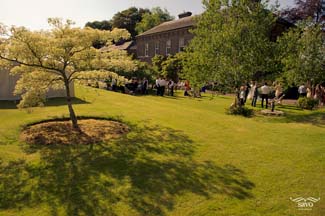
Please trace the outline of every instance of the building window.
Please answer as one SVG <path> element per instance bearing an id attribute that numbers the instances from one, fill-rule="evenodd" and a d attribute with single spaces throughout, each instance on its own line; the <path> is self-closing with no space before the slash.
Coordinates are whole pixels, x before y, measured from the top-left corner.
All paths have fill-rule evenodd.
<path id="1" fill-rule="evenodd" d="M 170 39 L 166 41 L 166 55 L 170 55 L 171 53 L 171 40 Z"/>
<path id="2" fill-rule="evenodd" d="M 149 45 L 147 42 L 145 45 L 145 57 L 148 57 L 149 55 Z"/>
<path id="3" fill-rule="evenodd" d="M 185 47 L 185 41 L 183 37 L 182 37 L 180 38 L 179 39 L 179 52 L 183 51 Z"/>
<path id="4" fill-rule="evenodd" d="M 155 46 L 155 55 L 159 55 L 159 41 L 156 41 Z"/>
<path id="5" fill-rule="evenodd" d="M 155 55 L 158 55 L 159 53 L 159 42 L 158 40 L 155 44 Z"/>

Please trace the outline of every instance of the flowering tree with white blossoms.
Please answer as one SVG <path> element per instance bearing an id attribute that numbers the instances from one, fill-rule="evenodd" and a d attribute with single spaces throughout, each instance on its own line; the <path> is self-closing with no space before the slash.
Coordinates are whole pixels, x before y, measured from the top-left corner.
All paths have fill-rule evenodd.
<path id="1" fill-rule="evenodd" d="M 66 98 L 70 117 L 74 129 L 79 129 L 76 115 L 73 108 L 71 98 L 71 83 L 75 80 L 105 79 L 109 77 L 118 77 L 118 75 L 110 70 L 117 61 L 117 67 L 125 67 L 128 71 L 136 67 L 133 61 L 125 55 L 118 56 L 118 61 L 110 53 L 104 53 L 96 49 L 92 46 L 94 41 L 99 40 L 109 42 L 122 38 L 129 38 L 130 34 L 126 30 L 118 29 L 114 29 L 111 31 L 102 31 L 89 28 L 77 28 L 73 27 L 73 22 L 69 20 L 64 21 L 58 18 L 51 18 L 47 20 L 52 29 L 47 31 L 31 31 L 23 27 L 14 27 L 8 28 L 0 24 L 0 60 L 12 63 L 11 73 L 20 75 L 20 79 L 17 83 L 14 93 L 23 95 L 20 104 L 21 107 L 33 106 L 37 105 L 42 98 L 44 98 L 49 88 L 55 89 L 64 88 L 66 92 Z"/>

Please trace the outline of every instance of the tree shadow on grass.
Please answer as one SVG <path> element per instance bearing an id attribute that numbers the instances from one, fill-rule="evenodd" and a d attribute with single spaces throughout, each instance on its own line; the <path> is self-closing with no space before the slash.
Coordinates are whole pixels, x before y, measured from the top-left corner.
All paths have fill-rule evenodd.
<path id="1" fill-rule="evenodd" d="M 0 101 L 0 109 L 17 109 L 17 106 L 18 102 L 16 101 Z"/>
<path id="2" fill-rule="evenodd" d="M 48 99 L 45 103 L 45 106 L 62 106 L 67 105 L 67 103 L 66 98 L 50 98 L 52 99 Z M 75 104 L 89 104 L 89 102 L 88 102 L 83 99 L 78 98 L 74 97 L 72 100 L 72 103 Z"/>
<path id="3" fill-rule="evenodd" d="M 288 105 L 276 105 L 276 108 L 279 108 L 281 110 L 294 110 L 300 111 L 304 110 L 302 109 L 296 105 L 292 105 L 286 104 Z"/>
<path id="4" fill-rule="evenodd" d="M 64 98 L 50 98 L 52 99 L 48 99 L 45 103 L 45 106 L 62 106 L 67 104 L 66 99 Z M 17 109 L 17 106 L 19 102 L 18 100 L 16 101 L 0 101 L 0 109 Z M 72 101 L 73 104 L 88 104 L 90 103 L 86 101 L 79 98 L 73 98 Z"/>
<path id="5" fill-rule="evenodd" d="M 192 193 L 208 198 L 213 195 L 220 194 L 234 198 L 243 199 L 252 197 L 250 190 L 254 187 L 253 183 L 247 179 L 243 171 L 231 165 L 219 166 L 210 161 L 199 162 L 194 159 L 195 145 L 189 138 L 180 131 L 159 126 L 140 126 L 132 125 L 130 133 L 119 139 L 103 144 L 93 144 L 81 146 L 73 145 L 35 146 L 26 150 L 39 152 L 41 157 L 40 162 L 36 163 L 27 162 L 23 160 L 0 164 L 0 209 L 16 209 L 22 207 L 32 207 L 44 203 L 48 205 L 51 211 L 51 215 L 58 215 L 62 210 L 68 215 L 165 215 L 168 211 L 173 210 L 176 197 L 186 193 Z"/>
<path id="6" fill-rule="evenodd" d="M 279 117 L 272 119 L 276 122 L 289 123 L 300 123 L 309 124 L 320 127 L 325 127 L 325 115 L 324 111 L 314 111 L 307 114 L 306 113 L 290 112 L 287 111 L 283 117 Z"/>

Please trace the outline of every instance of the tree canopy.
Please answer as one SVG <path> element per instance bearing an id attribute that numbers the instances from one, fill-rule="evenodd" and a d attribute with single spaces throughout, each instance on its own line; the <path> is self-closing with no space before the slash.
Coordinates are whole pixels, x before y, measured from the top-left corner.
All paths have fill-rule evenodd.
<path id="1" fill-rule="evenodd" d="M 206 8 L 205 12 L 197 18 L 197 25 L 193 32 L 195 36 L 188 48 L 185 56 L 184 69 L 185 76 L 195 85 L 202 85 L 209 81 L 216 80 L 225 85 L 233 87 L 251 79 L 256 72 L 263 71 L 270 71 L 272 66 L 272 57 L 273 53 L 271 52 L 273 44 L 270 40 L 270 31 L 275 22 L 275 18 L 271 11 L 267 10 L 267 5 L 262 3 L 248 0 L 235 0 L 229 1 L 215 0 L 203 1 Z"/>
<path id="2" fill-rule="evenodd" d="M 85 27 L 89 27 L 94 29 L 105 30 L 112 30 L 113 28 L 126 29 L 130 33 L 132 38 L 141 33 L 153 27 L 162 23 L 162 22 L 169 21 L 174 19 L 166 9 L 162 9 L 159 7 L 155 7 L 151 9 L 138 8 L 134 7 L 131 7 L 127 9 L 116 13 L 111 20 L 95 21 L 86 23 Z"/>
<path id="3" fill-rule="evenodd" d="M 131 35 L 132 38 L 134 38 L 137 34 L 135 27 L 136 29 L 136 24 L 140 22 L 142 19 L 143 14 L 151 12 L 149 10 L 149 9 L 138 8 L 134 7 L 131 7 L 127 9 L 119 12 L 115 14 L 111 20 L 112 26 L 114 28 L 126 29 Z"/>
<path id="4" fill-rule="evenodd" d="M 12 27 L 8 30 L 3 25 L 0 29 L 2 34 L 0 46 L 0 59 L 13 63 L 11 72 L 20 74 L 21 77 L 16 86 L 16 93 L 22 94 L 21 106 L 36 105 L 45 95 L 49 88 L 64 88 L 66 91 L 66 95 L 69 112 L 74 128 L 78 128 L 76 116 L 72 106 L 70 91 L 71 83 L 75 80 L 82 80 L 101 77 L 118 76 L 117 74 L 108 70 L 117 62 L 107 53 L 103 53 L 92 47 L 93 41 L 100 40 L 109 42 L 117 38 L 127 38 L 131 35 L 125 30 L 115 29 L 112 31 L 102 31 L 89 28 L 74 28 L 72 21 L 68 20 L 64 21 L 57 18 L 50 18 L 48 21 L 52 29 L 48 31 L 31 31 L 23 27 Z M 122 67 L 123 58 L 119 58 L 119 67 Z"/>
<path id="5" fill-rule="evenodd" d="M 153 68 L 157 75 L 162 76 L 168 79 L 172 79 L 173 81 L 178 82 L 180 78 L 183 78 L 182 74 L 184 57 L 184 53 L 180 52 L 175 55 L 170 55 L 166 57 L 165 57 L 161 55 L 155 55 L 152 61 Z"/>
<path id="6" fill-rule="evenodd" d="M 307 82 L 311 84 L 317 84 L 325 81 L 324 65 L 325 61 L 325 43 L 322 29 L 321 25 L 306 23 L 307 22 L 299 24 L 296 28 L 293 28 L 288 32 L 281 37 L 279 41 L 281 52 L 280 58 L 282 63 L 284 67 L 284 77 L 291 83 L 299 84 Z"/>
<path id="7" fill-rule="evenodd" d="M 159 7 L 155 7 L 151 9 L 150 12 L 144 13 L 140 22 L 136 24 L 136 30 L 138 34 L 142 33 L 164 22 L 169 21 L 174 19 L 174 17 L 170 15 L 170 14 L 165 8 L 164 10 Z"/>
<path id="8" fill-rule="evenodd" d="M 94 29 L 105 30 L 112 30 L 112 26 L 111 22 L 107 20 L 102 20 L 104 21 L 99 21 L 87 22 L 85 26 L 85 27 L 89 27 Z"/>

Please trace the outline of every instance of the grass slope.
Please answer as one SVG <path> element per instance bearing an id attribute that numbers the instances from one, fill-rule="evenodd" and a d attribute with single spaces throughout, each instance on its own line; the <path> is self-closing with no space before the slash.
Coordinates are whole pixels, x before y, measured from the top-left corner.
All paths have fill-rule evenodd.
<path id="1" fill-rule="evenodd" d="M 311 215 L 320 216 L 325 215 L 325 120 L 323 110 L 311 112 L 298 110 L 289 106 L 281 109 L 288 113 L 284 118 L 261 117 L 247 118 L 225 115 L 225 108 L 232 102 L 231 98 L 219 96 L 211 100 L 209 95 L 199 99 L 146 96 L 137 97 L 77 86 L 77 98 L 75 108 L 78 115 L 120 118 L 131 125 L 131 132 L 121 139 L 99 145 L 77 146 L 30 147 L 19 141 L 19 131 L 23 125 L 49 118 L 67 116 L 67 109 L 60 100 L 50 101 L 47 107 L 34 109 L 31 113 L 18 110 L 8 103 L 0 102 L 0 158 L 2 162 L 0 166 L 0 215 L 163 215 L 193 215 L 197 216 L 220 215 L 264 216 L 269 215 Z M 299 211 L 296 204 L 289 198 L 310 197 L 321 198 L 310 211 Z"/>

